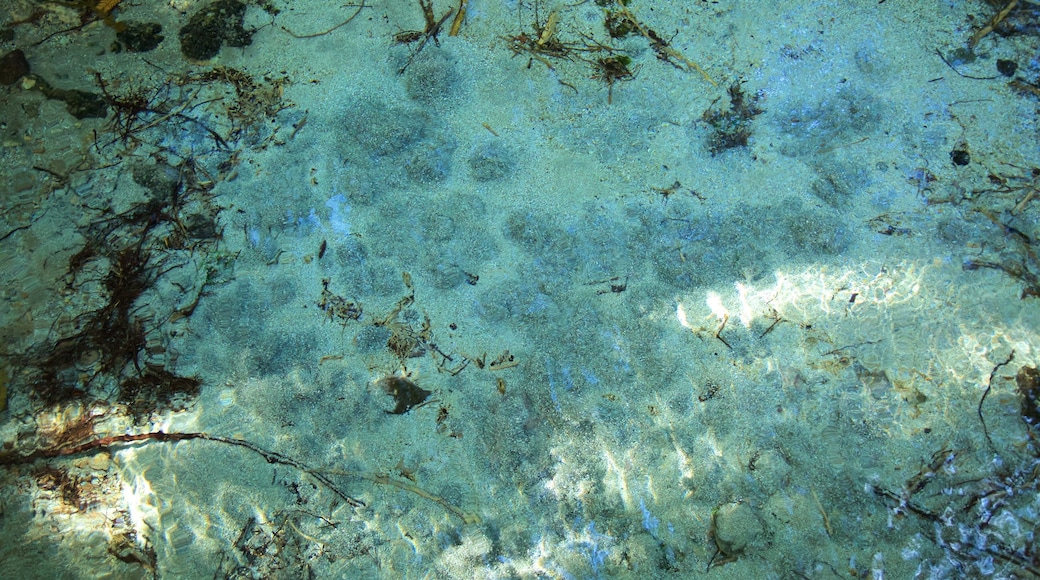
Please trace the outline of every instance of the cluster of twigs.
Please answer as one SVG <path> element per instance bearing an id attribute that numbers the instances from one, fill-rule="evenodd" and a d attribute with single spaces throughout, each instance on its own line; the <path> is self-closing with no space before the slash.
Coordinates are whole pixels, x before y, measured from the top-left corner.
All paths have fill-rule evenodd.
<path id="1" fill-rule="evenodd" d="M 932 529 L 927 535 L 957 563 L 964 565 L 992 559 L 1001 563 L 1016 576 L 1025 573 L 1040 579 L 1040 539 L 1029 533 L 1007 533 L 1008 520 L 1015 522 L 1012 527 L 1022 530 L 1035 529 L 1038 523 L 1030 519 L 1033 500 L 1040 491 L 1040 409 L 1037 404 L 1040 393 L 1040 374 L 1035 367 L 1023 366 L 1017 374 L 1016 381 L 1021 407 L 1020 417 L 1028 440 L 1023 454 L 1002 453 L 994 443 L 985 420 L 984 405 L 999 371 L 1014 361 L 1015 355 L 1012 351 L 1004 360 L 994 365 L 986 388 L 978 404 L 978 415 L 988 447 L 997 459 L 985 468 L 986 472 L 973 474 L 957 465 L 959 453 L 951 448 L 940 448 L 897 492 L 877 486 L 872 488 L 874 494 L 890 505 L 893 515 L 902 518 L 914 518 L 929 525 Z M 996 525 L 998 515 L 1005 523 Z"/>

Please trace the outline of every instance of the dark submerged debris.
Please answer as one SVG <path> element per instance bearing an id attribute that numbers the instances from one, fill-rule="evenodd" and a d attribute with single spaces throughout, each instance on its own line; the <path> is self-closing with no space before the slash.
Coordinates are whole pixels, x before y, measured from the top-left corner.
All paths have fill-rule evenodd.
<path id="1" fill-rule="evenodd" d="M 752 134 L 752 120 L 764 111 L 757 104 L 757 96 L 748 97 L 741 88 L 741 81 L 729 87 L 728 92 L 730 104 L 729 110 L 721 110 L 710 108 L 703 114 L 703 120 L 711 126 L 712 130 L 708 143 L 709 151 L 714 155 L 729 149 L 747 146 L 749 139 Z"/>
<path id="2" fill-rule="evenodd" d="M 429 330 L 429 322 L 425 320 L 421 331 L 417 332 L 408 324 L 401 323 L 395 320 L 392 324 L 385 325 L 392 331 L 387 343 L 387 347 L 394 356 L 401 360 L 409 358 L 417 358 L 427 354 L 427 337 Z"/>
<path id="3" fill-rule="evenodd" d="M 161 331 L 166 324 L 190 317 L 211 278 L 208 269 L 194 286 L 179 289 L 188 297 L 187 305 L 164 314 L 155 312 L 148 306 L 158 302 L 149 298 L 164 275 L 188 262 L 193 251 L 210 249 L 221 236 L 216 220 L 217 209 L 208 204 L 205 187 L 199 184 L 193 163 L 186 160 L 176 167 L 161 163 L 135 165 L 130 172 L 135 182 L 147 190 L 142 200 L 118 214 L 102 208 L 96 220 L 81 231 L 83 246 L 69 257 L 64 292 L 80 304 L 79 314 L 56 323 L 54 336 L 21 354 L 19 383 L 36 406 L 99 402 L 124 404 L 137 419 L 161 410 L 184 407 L 196 394 L 201 383 L 197 378 L 180 376 L 166 368 L 168 331 Z M 183 209 L 190 203 L 194 208 L 190 214 Z"/>
<path id="4" fill-rule="evenodd" d="M 380 379 L 377 383 L 380 388 L 394 399 L 395 407 L 391 410 L 385 411 L 389 414 L 404 414 L 416 407 L 425 403 L 432 393 L 420 387 L 414 382 L 404 376 L 396 375 L 391 375 Z"/>
<path id="5" fill-rule="evenodd" d="M 969 151 L 965 145 L 961 145 L 951 151 L 950 154 L 951 162 L 956 166 L 967 166 L 971 161 L 971 156 Z"/>
<path id="6" fill-rule="evenodd" d="M 609 10 L 605 14 L 604 26 L 609 36 L 614 39 L 623 38 L 638 31 L 626 13 Z"/>
<path id="7" fill-rule="evenodd" d="M 292 106 L 283 100 L 284 87 L 291 82 L 287 76 L 265 76 L 261 78 L 254 77 L 238 69 L 222 66 L 217 66 L 210 70 L 190 78 L 192 82 L 207 84 L 216 82 L 228 84 L 235 92 L 235 99 L 227 99 L 226 115 L 233 123 L 235 127 L 231 130 L 229 139 L 235 139 L 248 129 L 256 127 L 265 119 L 274 119 L 278 113 Z"/>
<path id="8" fill-rule="evenodd" d="M 674 195 L 681 193 L 687 193 L 693 197 L 701 201 L 705 200 L 704 196 L 693 189 L 683 186 L 680 181 L 677 180 L 667 187 L 662 188 L 658 187 L 652 187 L 651 191 L 661 196 L 665 203 Z"/>
<path id="9" fill-rule="evenodd" d="M 74 511 L 84 511 L 99 502 L 98 496 L 90 491 L 94 487 L 89 485 L 83 486 L 84 478 L 70 473 L 68 467 L 64 466 L 40 465 L 33 470 L 33 479 L 40 490 L 54 496 L 60 502 Z"/>
<path id="10" fill-rule="evenodd" d="M 629 67 L 631 60 L 628 56 L 622 55 L 613 55 L 611 56 L 597 59 L 595 63 L 596 74 L 592 78 L 605 82 L 608 87 L 608 104 L 612 104 L 612 92 L 615 82 L 631 80 L 635 77 Z"/>
<path id="11" fill-rule="evenodd" d="M 121 531 L 113 534 L 108 544 L 108 552 L 117 559 L 125 563 L 138 565 L 153 573 L 158 567 L 158 558 L 154 548 L 151 544 L 139 541 L 136 533 L 133 529 L 126 531 Z"/>
<path id="12" fill-rule="evenodd" d="M 667 63 L 681 70 L 696 71 L 713 86 L 717 85 L 702 68 L 671 46 L 669 41 L 664 38 L 637 18 L 628 6 L 629 0 L 608 0 L 599 5 L 614 8 L 607 11 L 605 25 L 612 38 L 617 38 L 634 33 L 641 35 L 647 40 L 659 60 Z"/>
<path id="13" fill-rule="evenodd" d="M 706 402 L 715 398 L 718 394 L 721 388 L 717 382 L 709 380 L 704 383 L 702 390 L 698 397 L 698 402 Z"/>
<path id="14" fill-rule="evenodd" d="M 903 225 L 903 218 L 899 215 L 887 213 L 875 217 L 867 221 L 867 225 L 879 234 L 891 236 L 909 236 L 913 234 L 912 229 Z"/>
<path id="15" fill-rule="evenodd" d="M 320 309 L 326 313 L 326 317 L 339 323 L 344 326 L 349 322 L 359 320 L 362 314 L 362 308 L 360 304 L 353 302 L 333 293 L 329 289 L 330 279 L 326 278 L 321 281 L 323 287 L 320 298 L 317 304 Z"/>
<path id="16" fill-rule="evenodd" d="M 360 0 L 357 4 L 353 5 L 356 9 L 349 18 L 330 28 L 318 32 L 302 34 L 297 33 L 283 26 L 280 28 L 293 37 L 299 39 L 315 38 L 329 34 L 338 29 L 348 24 L 356 18 L 362 10 L 368 7 L 365 3 L 366 0 Z M 281 12 L 265 2 L 262 6 L 271 16 L 275 16 Z"/>
<path id="17" fill-rule="evenodd" d="M 79 271 L 89 263 L 104 257 L 111 263 L 101 282 L 108 302 L 103 307 L 76 318 L 78 331 L 51 344 L 46 344 L 38 349 L 32 381 L 33 393 L 38 401 L 46 405 L 56 404 L 87 396 L 95 379 L 104 376 L 120 376 L 127 367 L 132 366 L 140 372 L 142 354 L 147 345 L 146 319 L 133 313 L 138 298 L 155 282 L 155 266 L 152 262 L 150 253 L 137 246 L 126 247 L 110 255 L 102 245 L 89 243 L 70 259 L 70 288 L 79 286 L 75 279 Z M 81 373 L 80 365 L 91 367 L 86 373 Z"/>
<path id="18" fill-rule="evenodd" d="M 942 447 L 926 461 L 922 461 L 919 471 L 903 483 L 900 489 L 893 490 L 872 486 L 867 487 L 888 505 L 893 518 L 919 524 L 923 537 L 929 537 L 953 561 L 998 564 L 1007 577 L 1040 577 L 1040 558 L 1033 541 L 1024 534 L 1019 538 L 1011 538 L 1003 530 L 1012 525 L 1030 529 L 1036 524 L 1017 514 L 1027 511 L 1038 490 L 1038 483 L 1033 462 L 1000 463 L 995 472 L 976 476 L 965 471 L 971 462 L 960 459 L 961 451 Z M 1004 521 L 999 525 L 993 525 L 997 516 Z"/>
<path id="19" fill-rule="evenodd" d="M 1018 65 L 1016 61 L 1005 59 L 997 59 L 996 64 L 997 71 L 1002 75 L 1008 77 L 1013 77 L 1018 69 Z"/>
<path id="20" fill-rule="evenodd" d="M 995 31 L 1002 36 L 1010 36 L 1016 34 L 1036 34 L 1038 28 L 1036 23 L 1035 10 L 1031 6 L 1021 7 L 1019 0 L 1011 0 L 995 4 L 1000 7 L 983 26 L 978 29 L 968 41 L 967 48 L 972 51 L 984 37 Z"/>
<path id="21" fill-rule="evenodd" d="M 561 21 L 561 10 L 557 9 L 550 11 L 543 24 L 538 15 L 539 3 L 534 1 L 534 21 L 531 26 L 533 34 L 524 32 L 504 38 L 514 56 L 528 55 L 528 69 L 537 60 L 553 71 L 559 63 L 578 61 L 586 64 L 593 69 L 592 78 L 604 81 L 608 86 L 608 104 L 611 100 L 613 84 L 634 78 L 630 57 L 614 46 L 600 42 L 587 34 L 579 34 L 582 38 L 580 42 L 563 41 L 558 34 Z M 607 42 L 633 35 L 641 36 L 647 40 L 659 60 L 666 62 L 682 70 L 696 71 L 713 85 L 716 85 L 703 69 L 670 46 L 669 42 L 643 23 L 632 13 L 627 0 L 598 0 L 597 4 L 604 9 L 604 27 L 609 38 Z M 559 83 L 577 92 L 574 86 L 558 78 Z M 519 3 L 518 12 L 522 10 L 524 3 Z M 596 57 L 604 53 L 608 56 Z"/>
<path id="22" fill-rule="evenodd" d="M 314 469 L 291 457 L 265 449 L 245 440 L 220 436 L 197 432 L 175 432 L 169 433 L 160 431 L 118 435 L 98 436 L 93 432 L 93 417 L 86 422 L 90 428 L 77 433 L 83 437 L 77 438 L 66 438 L 64 442 L 58 442 L 48 446 L 38 447 L 30 451 L 20 449 L 6 448 L 0 451 L 0 466 L 27 465 L 41 459 L 49 459 L 75 456 L 106 451 L 114 447 L 120 447 L 143 442 L 176 442 L 198 440 L 207 441 L 249 450 L 259 455 L 270 464 L 275 464 L 289 466 L 313 478 L 322 484 L 352 507 L 364 507 L 365 503 L 348 495 L 341 490 L 320 470 Z"/>
<path id="23" fill-rule="evenodd" d="M 401 275 L 409 293 L 400 299 L 393 309 L 381 320 L 374 323 L 374 325 L 388 329 L 391 333 L 387 343 L 388 350 L 403 363 L 405 359 L 422 357 L 430 348 L 435 348 L 431 341 L 432 331 L 429 318 L 424 316 L 420 329 L 416 330 L 408 320 L 402 321 L 400 318 L 403 312 L 406 316 L 414 312 L 405 309 L 415 303 L 415 290 L 409 273 L 405 272 Z"/>
<path id="24" fill-rule="evenodd" d="M 414 61 L 419 54 L 425 47 L 431 41 L 439 45 L 438 35 L 441 31 L 445 22 L 453 15 L 455 9 L 448 9 L 439 19 L 435 15 L 431 0 L 418 0 L 420 8 L 423 14 L 425 25 L 422 31 L 411 30 L 398 33 L 394 35 L 394 44 L 406 44 L 419 43 L 406 62 L 399 70 L 399 74 L 404 72 Z"/>
<path id="25" fill-rule="evenodd" d="M 1022 366 L 1016 376 L 1016 381 L 1021 408 L 1021 417 L 1028 425 L 1034 428 L 1040 428 L 1040 371 L 1036 367 Z"/>
<path id="26" fill-rule="evenodd" d="M 480 523 L 481 519 L 477 514 L 462 510 L 443 498 L 412 483 L 391 478 L 384 473 L 374 474 L 352 471 L 312 468 L 295 458 L 265 449 L 245 440 L 197 432 L 150 432 L 99 436 L 94 428 L 99 415 L 84 415 L 79 419 L 61 426 L 61 431 L 52 433 L 33 448 L 5 446 L 0 450 L 0 466 L 30 465 L 37 462 L 105 452 L 115 448 L 153 443 L 171 443 L 191 441 L 204 441 L 248 450 L 260 456 L 269 464 L 287 466 L 312 479 L 333 493 L 352 508 L 365 507 L 365 503 L 347 494 L 333 481 L 332 477 L 360 478 L 379 485 L 392 486 L 438 504 L 461 519 L 464 524 Z M 77 510 L 84 510 L 97 501 L 92 482 L 85 485 L 85 479 L 70 474 L 67 467 L 44 463 L 34 471 L 34 479 L 42 490 L 57 494 L 57 499 Z M 156 569 L 156 555 L 149 547 L 137 548 L 132 532 L 115 532 L 109 543 L 109 553 L 121 561 L 140 565 L 149 570 Z M 269 556 L 270 543 L 285 544 L 277 539 L 281 532 L 258 538 L 254 523 L 251 519 L 235 543 L 236 549 L 256 556 L 255 550 L 262 550 Z M 289 484 L 302 506 L 308 499 L 298 492 L 302 487 L 295 481 Z M 282 520 L 294 530 L 299 534 L 299 529 L 291 521 Z M 402 475 L 414 481 L 414 475 L 403 469 Z M 284 568 L 277 566 L 276 571 L 285 572 Z"/>
<path id="27" fill-rule="evenodd" d="M 181 377 L 164 368 L 147 367 L 142 373 L 124 380 L 119 386 L 119 399 L 127 403 L 131 413 L 135 415 L 144 415 L 157 405 L 166 408 L 173 408 L 184 405 L 198 396 L 202 381 L 194 377 Z"/>
<path id="28" fill-rule="evenodd" d="M 992 269 L 1001 271 L 1022 283 L 1023 287 L 1020 298 L 1040 297 L 1040 258 L 1037 253 L 1037 239 L 1027 233 L 1028 223 L 1012 215 L 999 217 L 988 211 L 978 209 L 976 213 L 985 217 L 1001 228 L 1007 242 L 996 255 L 989 254 L 985 257 L 969 258 L 963 264 L 964 270 Z"/>
<path id="29" fill-rule="evenodd" d="M 539 24 L 536 11 L 535 22 L 531 25 L 535 34 L 531 35 L 524 32 L 506 39 L 514 56 L 525 54 L 529 56 L 527 67 L 531 67 L 534 60 L 538 60 L 548 68 L 554 70 L 553 61 L 562 60 L 573 60 L 575 52 L 581 49 L 583 45 L 562 42 L 557 36 L 556 29 L 558 21 L 558 11 L 552 11 L 544 24 Z"/>
<path id="30" fill-rule="evenodd" d="M 600 286 L 595 293 L 597 295 L 616 294 L 620 294 L 626 291 L 628 287 L 629 276 L 614 276 L 604 279 L 592 281 L 585 284 L 587 286 Z"/>
<path id="31" fill-rule="evenodd" d="M 191 124 L 209 134 L 218 148 L 229 149 L 228 143 L 217 132 L 194 117 L 182 112 L 184 103 L 173 97 L 174 87 L 171 80 L 152 88 L 136 87 L 128 89 L 125 93 L 117 95 L 109 91 L 109 84 L 99 74 L 95 74 L 96 82 L 102 92 L 103 100 L 114 110 L 114 115 L 107 128 L 112 133 L 116 134 L 116 138 L 102 145 L 104 147 L 119 142 L 132 149 L 143 142 L 140 135 L 145 129 L 158 126 L 166 121 Z M 209 79 L 188 79 L 189 81 L 204 82 Z"/>

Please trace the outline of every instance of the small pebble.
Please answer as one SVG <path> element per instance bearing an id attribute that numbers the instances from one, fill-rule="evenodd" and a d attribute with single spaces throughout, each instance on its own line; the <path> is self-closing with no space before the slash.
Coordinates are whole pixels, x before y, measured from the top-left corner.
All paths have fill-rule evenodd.
<path id="1" fill-rule="evenodd" d="M 997 71 L 1004 76 L 1011 77 L 1016 73 L 1018 65 L 1015 61 L 1004 59 L 998 59 L 996 62 Z"/>
<path id="2" fill-rule="evenodd" d="M 234 404 L 235 398 L 234 391 L 231 389 L 225 389 L 220 392 L 218 400 L 219 404 L 223 407 L 228 407 Z"/>
<path id="3" fill-rule="evenodd" d="M 103 452 L 97 454 L 90 458 L 89 465 L 92 469 L 99 471 L 107 471 L 111 462 L 111 457 L 108 452 Z"/>

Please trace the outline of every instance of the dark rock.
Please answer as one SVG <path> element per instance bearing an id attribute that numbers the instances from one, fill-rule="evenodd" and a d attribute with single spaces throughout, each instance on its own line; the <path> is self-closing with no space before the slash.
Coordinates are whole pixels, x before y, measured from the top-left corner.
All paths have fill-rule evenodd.
<path id="1" fill-rule="evenodd" d="M 1018 66 L 1015 61 L 1004 59 L 998 59 L 996 62 L 996 67 L 999 73 L 1006 77 L 1010 77 L 1014 76 L 1017 70 Z"/>
<path id="2" fill-rule="evenodd" d="M 11 85 L 15 83 L 24 76 L 30 72 L 30 66 L 23 52 L 19 49 L 15 49 L 0 58 L 0 84 Z"/>
<path id="3" fill-rule="evenodd" d="M 217 0 L 205 6 L 191 18 L 186 26 L 179 31 L 182 52 L 187 58 L 195 60 L 207 60 L 216 56 L 223 44 L 234 47 L 243 47 L 251 44 L 252 31 L 244 30 L 243 25 L 246 5 L 238 0 Z"/>
<path id="4" fill-rule="evenodd" d="M 136 22 L 124 22 L 125 28 L 116 34 L 117 39 L 129 52 L 147 52 L 152 50 L 158 46 L 164 38 L 161 34 L 162 28 L 160 24 L 151 22 L 144 23 Z"/>

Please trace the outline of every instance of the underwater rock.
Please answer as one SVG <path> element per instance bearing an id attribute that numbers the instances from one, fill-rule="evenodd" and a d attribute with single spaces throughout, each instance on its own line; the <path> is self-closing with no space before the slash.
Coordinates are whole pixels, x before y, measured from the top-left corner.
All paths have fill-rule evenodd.
<path id="1" fill-rule="evenodd" d="M 160 24 L 152 22 L 122 22 L 126 27 L 115 35 L 117 39 L 128 52 L 148 52 L 156 48 L 164 38 L 161 33 L 162 29 Z"/>
<path id="2" fill-rule="evenodd" d="M 194 60 L 207 60 L 216 56 L 223 44 L 234 47 L 243 47 L 251 44 L 252 31 L 244 30 L 243 25 L 246 5 L 238 0 L 217 0 L 205 6 L 191 18 L 186 26 L 179 31 L 182 53 L 188 58 Z"/>
<path id="3" fill-rule="evenodd" d="M 764 532 L 763 526 L 750 507 L 742 503 L 732 503 L 721 507 L 717 510 L 714 520 L 714 539 L 720 551 L 728 557 L 733 557 L 742 553 L 748 545 L 757 541 Z"/>
<path id="4" fill-rule="evenodd" d="M 15 83 L 30 72 L 30 66 L 23 52 L 19 49 L 15 49 L 0 57 L 0 84 L 11 85 Z"/>

